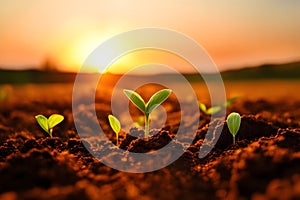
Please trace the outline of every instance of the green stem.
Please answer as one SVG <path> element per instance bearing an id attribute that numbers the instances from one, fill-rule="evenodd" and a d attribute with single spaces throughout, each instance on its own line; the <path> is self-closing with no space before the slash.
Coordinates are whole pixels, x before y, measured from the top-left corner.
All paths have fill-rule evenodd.
<path id="1" fill-rule="evenodd" d="M 118 133 L 116 133 L 116 146 L 118 146 Z"/>
<path id="2" fill-rule="evenodd" d="M 146 140 L 148 140 L 149 130 L 149 114 L 145 114 L 145 136 Z"/>
<path id="3" fill-rule="evenodd" d="M 52 136 L 53 128 L 50 128 L 49 133 L 49 134 L 52 139 Z"/>
<path id="4" fill-rule="evenodd" d="M 233 136 L 233 144 L 235 144 L 235 136 Z"/>

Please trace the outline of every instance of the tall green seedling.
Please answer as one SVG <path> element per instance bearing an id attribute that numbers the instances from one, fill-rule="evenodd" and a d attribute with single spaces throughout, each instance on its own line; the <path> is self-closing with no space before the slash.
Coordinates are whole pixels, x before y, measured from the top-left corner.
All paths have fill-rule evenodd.
<path id="1" fill-rule="evenodd" d="M 57 114 L 52 114 L 48 119 L 44 116 L 43 115 L 39 115 L 35 116 L 36 119 L 38 123 L 44 131 L 46 131 L 50 136 L 52 139 L 53 128 L 64 120 L 64 116 Z"/>
<path id="2" fill-rule="evenodd" d="M 118 147 L 118 136 L 120 132 L 121 128 L 121 126 L 120 122 L 115 116 L 111 115 L 108 116 L 108 117 L 111 128 L 112 128 L 116 135 L 116 144 Z"/>
<path id="3" fill-rule="evenodd" d="M 229 114 L 227 118 L 227 125 L 231 134 L 232 134 L 233 138 L 233 144 L 235 144 L 235 137 L 237 133 L 239 130 L 241 122 L 241 118 L 239 113 L 233 112 Z"/>
<path id="4" fill-rule="evenodd" d="M 145 103 L 145 102 L 141 96 L 137 93 L 135 91 L 124 89 L 123 91 L 128 98 L 138 109 L 142 111 L 145 117 L 145 137 L 147 140 L 149 133 L 149 117 L 151 112 L 161 104 L 168 98 L 172 91 L 173 90 L 167 89 L 163 89 L 157 92 L 153 95 L 151 97 L 147 103 Z"/>

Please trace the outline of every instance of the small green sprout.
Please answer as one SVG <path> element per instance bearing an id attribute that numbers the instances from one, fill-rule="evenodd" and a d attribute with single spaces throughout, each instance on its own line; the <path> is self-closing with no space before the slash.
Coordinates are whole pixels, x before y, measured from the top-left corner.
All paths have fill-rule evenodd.
<path id="1" fill-rule="evenodd" d="M 147 103 L 145 103 L 145 102 L 141 96 L 137 93 L 131 90 L 124 89 L 123 91 L 125 94 L 129 99 L 138 109 L 142 111 L 145 116 L 145 137 L 147 140 L 149 133 L 149 116 L 151 112 L 161 104 L 168 98 L 172 91 L 173 90 L 167 89 L 163 89 L 157 92 L 153 95 L 151 97 Z"/>
<path id="2" fill-rule="evenodd" d="M 227 125 L 231 134 L 232 134 L 233 138 L 233 144 L 235 144 L 235 137 L 237 133 L 239 130 L 241 122 L 241 118 L 239 113 L 233 112 L 229 114 L 227 118 Z"/>
<path id="3" fill-rule="evenodd" d="M 210 107 L 208 110 L 205 104 L 199 102 L 199 108 L 207 115 L 211 115 L 216 113 L 220 111 L 221 110 L 221 106 L 216 106 Z"/>
<path id="4" fill-rule="evenodd" d="M 4 102 L 8 99 L 9 95 L 7 91 L 5 91 L 5 89 L 1 87 L 0 88 L 0 102 Z"/>
<path id="5" fill-rule="evenodd" d="M 207 109 L 206 105 L 200 102 L 198 102 L 200 110 L 204 112 L 207 115 L 212 115 L 218 112 L 222 109 L 223 106 L 226 107 L 227 107 L 231 106 L 234 101 L 239 97 L 237 96 L 231 98 L 226 101 L 222 107 L 222 105 L 218 106 L 214 106 Z"/>
<path id="6" fill-rule="evenodd" d="M 231 106 L 239 97 L 240 96 L 235 96 L 233 97 L 232 97 L 228 99 L 227 100 L 225 103 L 225 107 L 227 107 L 227 108 Z"/>
<path id="7" fill-rule="evenodd" d="M 52 114 L 48 119 L 44 116 L 43 115 L 39 115 L 35 116 L 36 119 L 38 123 L 42 128 L 45 131 L 49 134 L 52 139 L 52 135 L 53 129 L 56 125 L 60 123 L 64 120 L 64 116 L 57 114 Z"/>
<path id="8" fill-rule="evenodd" d="M 110 125 L 113 130 L 116 134 L 116 144 L 118 147 L 118 136 L 121 129 L 121 125 L 119 120 L 114 116 L 113 115 L 109 115 L 108 117 Z"/>

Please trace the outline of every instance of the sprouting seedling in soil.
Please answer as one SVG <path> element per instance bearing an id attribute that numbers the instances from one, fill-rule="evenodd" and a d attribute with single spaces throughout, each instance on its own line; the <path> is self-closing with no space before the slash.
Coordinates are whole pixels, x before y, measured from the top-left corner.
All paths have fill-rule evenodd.
<path id="1" fill-rule="evenodd" d="M 198 102 L 200 110 L 204 112 L 207 115 L 212 115 L 218 112 L 222 109 L 223 106 L 222 105 L 218 106 L 213 106 L 209 108 L 206 107 L 206 105 L 200 102 Z M 225 101 L 227 102 L 224 103 L 224 107 L 228 107 L 232 105 L 232 104 L 238 97 L 239 96 L 234 96 L 236 97 L 233 97 Z"/>
<path id="2" fill-rule="evenodd" d="M 45 131 L 49 134 L 52 139 L 52 136 L 53 128 L 64 120 L 64 116 L 57 114 L 53 114 L 47 119 L 45 116 L 41 115 L 36 115 L 35 117 L 38 123 L 42 128 Z"/>
<path id="3" fill-rule="evenodd" d="M 232 134 L 233 138 L 233 144 L 235 144 L 235 137 L 237 133 L 239 130 L 241 122 L 241 118 L 239 113 L 233 112 L 229 114 L 227 118 L 227 125 L 231 134 Z"/>
<path id="4" fill-rule="evenodd" d="M 138 109 L 142 111 L 145 116 L 145 137 L 147 140 L 149 133 L 149 116 L 151 112 L 161 104 L 168 98 L 172 91 L 173 90 L 167 89 L 163 89 L 157 92 L 153 95 L 151 97 L 147 103 L 145 103 L 145 102 L 141 96 L 137 93 L 135 91 L 124 89 L 123 91 L 125 94 L 129 99 Z"/>
<path id="5" fill-rule="evenodd" d="M 225 108 L 226 106 L 227 108 L 231 106 L 239 97 L 240 96 L 236 96 L 232 97 L 226 100 L 225 104 Z"/>
<path id="6" fill-rule="evenodd" d="M 214 106 L 207 109 L 206 105 L 200 102 L 197 104 L 199 104 L 199 108 L 207 115 L 211 115 L 216 113 L 220 111 L 221 110 L 221 106 Z"/>
<path id="7" fill-rule="evenodd" d="M 114 116 L 113 115 L 109 115 L 108 117 L 111 128 L 112 128 L 116 135 L 116 144 L 118 147 L 118 136 L 121 129 L 121 125 L 119 120 Z"/>

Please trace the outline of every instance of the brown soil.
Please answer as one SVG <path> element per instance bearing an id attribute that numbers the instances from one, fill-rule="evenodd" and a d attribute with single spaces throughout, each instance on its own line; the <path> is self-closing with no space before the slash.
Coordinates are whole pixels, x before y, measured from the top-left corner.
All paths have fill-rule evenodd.
<path id="1" fill-rule="evenodd" d="M 232 105 L 228 112 L 237 111 L 242 114 L 242 124 L 237 136 L 237 142 L 234 146 L 226 124 L 214 149 L 203 159 L 198 158 L 199 150 L 207 131 L 209 124 L 208 118 L 204 116 L 200 117 L 199 127 L 194 141 L 185 153 L 176 161 L 167 167 L 154 172 L 137 174 L 121 172 L 106 166 L 96 159 L 84 148 L 83 143 L 76 132 L 72 116 L 71 102 L 66 100 L 58 102 L 51 100 L 45 102 L 34 100 L 1 103 L 0 113 L 0 199 L 136 199 L 300 199 L 300 123 L 298 119 L 300 116 L 299 101 L 295 100 L 283 101 L 269 101 L 265 99 L 253 100 L 240 99 Z M 124 133 L 120 134 L 120 148 L 134 152 L 146 152 L 161 148 L 172 140 L 178 128 L 178 122 L 169 121 L 158 133 L 147 141 L 139 139 Z M 59 113 L 65 115 L 65 120 L 54 129 L 54 138 L 49 138 L 36 123 L 34 116 L 42 112 L 48 116 L 53 113 Z M 104 104 L 96 111 L 101 114 L 105 113 L 105 117 L 99 119 L 101 124 L 106 124 L 109 138 L 115 143 L 112 131 L 108 127 L 106 117 L 109 113 L 109 109 Z M 134 128 L 130 130 L 136 135 L 144 133 Z M 210 125 L 219 124 L 218 118 L 210 124 Z M 177 109 L 173 109 L 175 113 L 169 113 L 176 116 Z"/>

